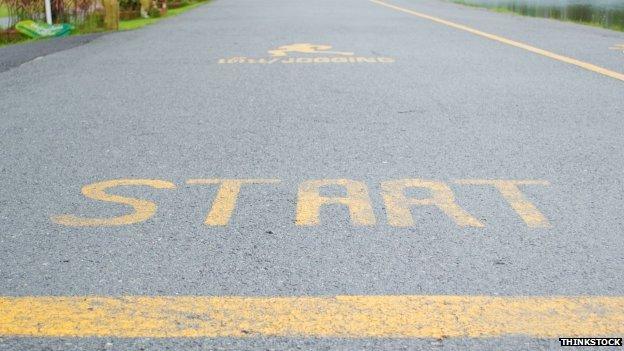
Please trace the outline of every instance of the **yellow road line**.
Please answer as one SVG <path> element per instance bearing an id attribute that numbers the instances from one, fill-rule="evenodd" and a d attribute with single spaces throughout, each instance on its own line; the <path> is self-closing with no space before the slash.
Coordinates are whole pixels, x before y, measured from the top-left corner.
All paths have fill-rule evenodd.
<path id="1" fill-rule="evenodd" d="M 510 335 L 520 335 L 532 337 L 586 336 L 615 336 L 624 334 L 624 297 L 593 296 L 589 297 L 507 297 L 477 296 L 346 296 L 324 297 L 214 297 L 187 296 L 183 297 L 142 296 L 113 297 L 0 297 L 0 336 L 71 337 L 241 337 L 268 336 L 305 337 L 347 337 L 351 338 L 372 337 L 427 338 L 452 337 L 496 337 Z"/>
<path id="2" fill-rule="evenodd" d="M 624 81 L 624 74 L 614 71 L 569 57 L 538 48 L 533 46 L 509 39 L 482 31 L 460 24 L 439 18 L 387 3 L 379 0 L 370 0 L 371 2 L 399 11 L 451 27 L 493 40 L 522 49 L 563 62 L 570 64 L 613 78 Z"/>

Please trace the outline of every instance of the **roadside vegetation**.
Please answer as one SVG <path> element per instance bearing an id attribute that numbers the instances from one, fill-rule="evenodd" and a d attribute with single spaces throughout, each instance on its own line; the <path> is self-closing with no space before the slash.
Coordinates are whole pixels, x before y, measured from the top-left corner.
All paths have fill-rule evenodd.
<path id="1" fill-rule="evenodd" d="M 130 30 L 140 28 L 159 21 L 164 18 L 175 16 L 201 5 L 210 0 L 57 0 L 52 0 L 53 18 L 53 23 L 69 23 L 75 27 L 70 35 L 76 35 L 117 30 Z M 14 27 L 19 21 L 29 19 L 45 23 L 45 10 L 43 0 L 0 0 L 0 46 L 33 40 L 18 32 Z M 112 16 L 110 12 L 115 12 Z"/>
<path id="2" fill-rule="evenodd" d="M 499 12 L 514 13 L 526 16 L 550 18 L 606 28 L 611 30 L 624 31 L 624 0 L 579 0 L 575 1 L 565 0 L 558 1 L 512 0 L 451 0 L 452 2 L 464 5 L 476 7 L 482 7 Z"/>
<path id="3" fill-rule="evenodd" d="M 155 23 L 159 21 L 163 18 L 175 16 L 185 12 L 201 5 L 210 0 L 202 0 L 200 1 L 188 1 L 184 2 L 181 6 L 174 8 L 168 9 L 164 15 L 156 17 L 144 18 L 139 18 L 127 20 L 123 20 L 119 22 L 119 30 L 131 30 L 136 29 Z"/>

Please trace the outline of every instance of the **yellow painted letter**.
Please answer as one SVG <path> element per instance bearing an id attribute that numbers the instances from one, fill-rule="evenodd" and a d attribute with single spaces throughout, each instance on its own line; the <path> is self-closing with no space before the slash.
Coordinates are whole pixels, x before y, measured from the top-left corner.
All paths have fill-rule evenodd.
<path id="1" fill-rule="evenodd" d="M 495 187 L 514 210 L 529 227 L 534 228 L 545 228 L 552 227 L 546 218 L 531 202 L 526 199 L 518 187 L 518 185 L 537 185 L 548 186 L 550 182 L 542 180 L 498 180 L 476 179 L 464 179 L 454 181 L 459 184 L 484 185 L 490 185 Z"/>
<path id="2" fill-rule="evenodd" d="M 156 204 L 150 201 L 110 194 L 106 193 L 107 189 L 119 186 L 147 186 L 159 189 L 174 189 L 176 185 L 168 181 L 145 179 L 116 179 L 87 185 L 82 188 L 82 194 L 86 197 L 91 199 L 128 205 L 134 208 L 134 212 L 130 214 L 111 218 L 84 218 L 71 215 L 62 215 L 51 217 L 52 221 L 58 224 L 69 226 L 116 226 L 132 224 L 142 222 L 152 217 L 155 213 L 157 208 Z"/>
<path id="3" fill-rule="evenodd" d="M 311 180 L 303 182 L 299 188 L 296 218 L 296 224 L 303 226 L 317 225 L 320 223 L 319 214 L 321 206 L 329 204 L 339 204 L 348 206 L 352 223 L 356 225 L 374 225 L 376 221 L 372 208 L 366 185 L 362 182 L 344 179 Z M 319 190 L 322 186 L 337 185 L 346 188 L 347 197 L 326 197 L 320 196 Z"/>
<path id="4" fill-rule="evenodd" d="M 415 225 L 410 209 L 411 206 L 436 206 L 447 215 L 454 220 L 457 225 L 461 226 L 484 227 L 482 223 L 473 217 L 456 203 L 454 195 L 451 189 L 444 183 L 436 181 L 416 179 L 399 180 L 382 182 L 381 185 L 382 194 L 386 207 L 389 225 L 400 227 L 406 227 Z M 416 198 L 406 198 L 404 191 L 408 188 L 424 188 L 431 191 L 431 197 L 422 199 Z"/>
<path id="5" fill-rule="evenodd" d="M 214 226 L 224 226 L 228 224 L 236 204 L 241 188 L 243 184 L 255 184 L 278 183 L 279 179 L 189 179 L 186 184 L 221 184 L 212 206 L 205 220 L 204 224 Z"/>

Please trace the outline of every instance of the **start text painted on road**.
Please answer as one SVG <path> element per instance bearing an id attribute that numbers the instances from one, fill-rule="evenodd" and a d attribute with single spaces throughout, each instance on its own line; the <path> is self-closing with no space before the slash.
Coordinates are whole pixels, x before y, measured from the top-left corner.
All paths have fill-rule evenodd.
<path id="1" fill-rule="evenodd" d="M 416 207 L 432 207 L 443 213 L 459 227 L 482 227 L 486 225 L 458 204 L 453 191 L 447 183 L 436 180 L 414 179 L 381 181 L 380 187 L 388 224 L 395 227 L 412 227 L 417 225 L 411 210 Z M 315 226 L 321 224 L 320 213 L 324 206 L 345 206 L 348 210 L 351 223 L 356 226 L 374 226 L 377 222 L 367 185 L 361 181 L 346 179 L 321 179 L 304 181 L 299 185 L 296 208 L 295 224 L 299 226 Z M 114 179 L 87 185 L 82 188 L 82 195 L 93 200 L 127 205 L 133 208 L 133 212 L 122 216 L 99 218 L 90 218 L 67 214 L 52 216 L 52 221 L 61 225 L 77 227 L 94 226 L 111 226 L 128 225 L 143 222 L 153 217 L 157 209 L 156 203 L 146 200 L 110 194 L 106 190 L 124 186 L 140 186 L 158 189 L 175 189 L 176 185 L 170 181 L 150 179 Z M 494 188 L 529 228 L 550 228 L 551 224 L 542 212 L 521 191 L 520 186 L 548 186 L 550 182 L 543 180 L 462 179 L 452 181 L 456 185 L 485 186 Z M 186 185 L 218 186 L 218 190 L 203 224 L 210 226 L 228 226 L 236 206 L 242 187 L 263 186 L 279 183 L 280 179 L 188 179 Z M 346 196 L 322 196 L 322 189 L 327 187 L 339 187 L 345 191 Z M 423 189 L 430 194 L 426 197 L 415 197 L 407 194 L 410 189 Z"/>

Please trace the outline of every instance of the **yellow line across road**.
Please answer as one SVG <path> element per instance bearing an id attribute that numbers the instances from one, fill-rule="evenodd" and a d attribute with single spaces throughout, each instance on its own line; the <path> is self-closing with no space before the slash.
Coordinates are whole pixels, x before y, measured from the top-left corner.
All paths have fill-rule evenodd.
<path id="1" fill-rule="evenodd" d="M 590 336 L 616 336 L 624 334 L 624 297 L 589 296 L 585 297 L 503 297 L 481 296 L 367 296 L 299 297 L 208 297 L 204 296 L 168 297 L 157 296 L 99 297 L 27 297 L 0 297 L 0 336 L 69 337 L 240 337 L 269 336 L 304 337 L 345 337 L 352 338 L 375 337 L 418 338 L 462 337 L 495 337 L 517 335 L 533 337 Z"/>
<path id="2" fill-rule="evenodd" d="M 522 49 L 556 60 L 570 64 L 613 78 L 624 81 L 624 74 L 566 56 L 558 54 L 523 43 L 485 32 L 467 26 L 415 11 L 394 5 L 378 0 L 370 0 L 371 2 L 399 11 L 428 20 L 464 31 L 493 40 Z"/>

